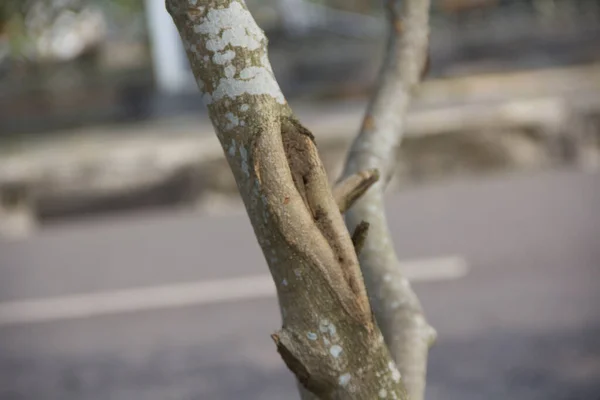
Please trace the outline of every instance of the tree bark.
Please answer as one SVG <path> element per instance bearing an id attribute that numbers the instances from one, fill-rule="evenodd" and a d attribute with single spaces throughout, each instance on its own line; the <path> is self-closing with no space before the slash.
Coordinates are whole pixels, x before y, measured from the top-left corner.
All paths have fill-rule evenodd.
<path id="1" fill-rule="evenodd" d="M 395 168 L 398 147 L 403 133 L 407 109 L 412 93 L 418 84 L 426 66 L 429 30 L 428 16 L 430 0 L 388 0 L 388 13 L 390 20 L 390 30 L 386 55 L 379 77 L 378 85 L 369 105 L 359 134 L 354 141 L 348 154 L 342 178 L 346 179 L 360 171 L 378 169 L 382 177 L 346 214 L 346 223 L 351 232 L 363 221 L 369 221 L 369 231 L 360 254 L 360 263 L 372 308 L 387 345 L 398 366 L 411 399 L 420 400 L 424 398 L 428 349 L 435 339 L 435 332 L 425 319 L 419 300 L 400 270 L 391 235 L 386 220 L 384 205 L 384 190 Z"/>
<path id="2" fill-rule="evenodd" d="M 284 361 L 304 388 L 322 399 L 373 399 L 377 398 L 408 399 L 403 383 L 372 314 L 353 244 L 329 185 L 311 133 L 295 118 L 279 88 L 267 57 L 267 38 L 254 21 L 243 0 L 166 0 L 167 8 L 177 26 L 212 122 L 234 176 L 255 233 L 275 282 L 283 323 L 282 329 L 272 336 Z"/>

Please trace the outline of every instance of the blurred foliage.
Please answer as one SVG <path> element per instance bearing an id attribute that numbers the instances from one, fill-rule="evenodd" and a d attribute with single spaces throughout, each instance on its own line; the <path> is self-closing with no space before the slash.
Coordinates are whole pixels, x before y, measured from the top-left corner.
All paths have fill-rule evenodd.
<path id="1" fill-rule="evenodd" d="M 70 28 L 68 23 L 75 25 L 73 20 L 88 12 L 88 18 L 90 10 L 98 10 L 101 16 L 96 16 L 94 22 L 98 24 L 98 19 L 114 21 L 113 26 L 125 26 L 131 29 L 137 25 L 131 24 L 132 20 L 138 19 L 143 12 L 144 0 L 0 0 L 0 64 L 7 57 L 23 60 L 38 58 L 41 49 L 48 47 L 46 42 L 39 43 L 40 37 L 57 35 L 56 30 L 63 30 L 59 33 L 64 36 Z M 89 21 L 79 23 L 80 29 L 87 25 L 89 31 Z"/>

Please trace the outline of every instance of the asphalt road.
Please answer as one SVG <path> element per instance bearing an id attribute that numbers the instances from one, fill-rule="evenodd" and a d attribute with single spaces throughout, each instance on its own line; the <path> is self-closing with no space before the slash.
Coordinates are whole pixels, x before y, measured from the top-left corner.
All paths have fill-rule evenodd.
<path id="1" fill-rule="evenodd" d="M 564 171 L 494 179 L 411 190 L 389 197 L 388 212 L 397 248 L 403 259 L 462 254 L 470 269 L 465 276 L 414 284 L 429 318 L 439 333 L 439 340 L 430 355 L 428 399 L 600 400 L 600 175 Z M 52 318 L 44 322 L 12 322 L 0 319 L 0 400 L 98 399 L 125 400 L 235 399 L 268 400 L 297 398 L 291 376 L 281 362 L 268 335 L 280 326 L 274 297 L 266 294 L 192 305 L 113 313 L 73 319 Z M 25 241 L 0 243 L 0 318 L 8 305 L 32 299 L 43 301 L 61 296 L 95 293 L 261 275 L 267 271 L 245 214 L 210 218 L 183 212 L 140 213 L 54 224 Z"/>

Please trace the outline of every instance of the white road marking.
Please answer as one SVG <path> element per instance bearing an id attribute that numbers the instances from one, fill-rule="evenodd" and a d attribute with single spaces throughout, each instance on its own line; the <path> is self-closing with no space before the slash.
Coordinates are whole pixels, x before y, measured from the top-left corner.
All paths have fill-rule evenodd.
<path id="1" fill-rule="evenodd" d="M 462 256 L 447 256 L 438 258 L 427 258 L 402 261 L 400 268 L 408 279 L 412 282 L 435 281 L 457 279 L 464 276 L 468 273 L 468 269 L 467 261 Z"/>
<path id="2" fill-rule="evenodd" d="M 231 301 L 273 297 L 276 293 L 271 275 L 259 275 L 190 283 L 186 283 L 85 294 L 46 298 L 23 300 L 0 303 L 0 326 L 4 326 L 65 319 L 86 318 L 103 315 L 208 304 Z M 408 279 L 412 282 L 435 281 L 457 279 L 467 274 L 468 268 L 464 259 L 460 257 L 446 257 L 433 259 L 424 259 L 402 262 L 401 267 Z"/>

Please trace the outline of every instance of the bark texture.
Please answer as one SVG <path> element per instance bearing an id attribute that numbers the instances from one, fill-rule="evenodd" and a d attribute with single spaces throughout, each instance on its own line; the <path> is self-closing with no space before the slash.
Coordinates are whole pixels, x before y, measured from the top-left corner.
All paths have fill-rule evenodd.
<path id="1" fill-rule="evenodd" d="M 373 311 L 390 351 L 398 366 L 411 399 L 420 400 L 424 398 L 428 349 L 435 339 L 435 332 L 424 317 L 421 305 L 409 283 L 402 275 L 387 223 L 384 205 L 384 189 L 394 170 L 398 149 L 404 129 L 405 117 L 412 93 L 418 84 L 426 67 L 429 30 L 428 16 L 430 0 L 388 0 L 387 4 L 390 21 L 390 30 L 386 55 L 379 77 L 378 85 L 369 105 L 359 134 L 351 146 L 342 176 L 344 180 L 360 171 L 375 169 L 380 171 L 381 179 L 366 192 L 346 214 L 347 226 L 351 232 L 364 221 L 369 222 L 369 228 L 360 253 L 360 263 Z"/>
<path id="2" fill-rule="evenodd" d="M 271 336 L 286 364 L 295 374 L 302 386 L 322 399 L 406 399 L 406 392 L 399 372 L 389 353 L 371 311 L 354 247 L 338 206 L 347 203 L 334 198 L 318 154 L 312 134 L 294 117 L 279 88 L 267 57 L 267 39 L 241 0 L 166 0 L 167 7 L 178 29 L 214 127 L 235 178 L 256 235 L 276 285 L 283 323 L 281 330 Z"/>

